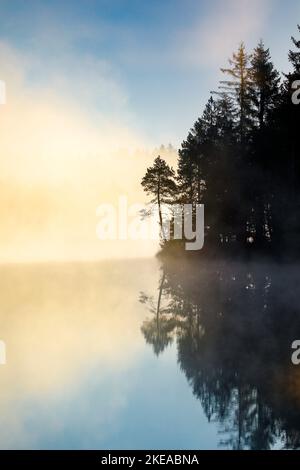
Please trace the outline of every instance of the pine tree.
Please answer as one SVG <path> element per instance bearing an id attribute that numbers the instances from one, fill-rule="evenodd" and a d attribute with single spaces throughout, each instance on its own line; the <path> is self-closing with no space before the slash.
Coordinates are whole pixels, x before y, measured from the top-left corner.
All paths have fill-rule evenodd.
<path id="1" fill-rule="evenodd" d="M 243 147 L 247 135 L 252 126 L 252 101 L 251 97 L 252 77 L 250 62 L 251 56 L 247 54 L 244 43 L 241 44 L 238 50 L 229 60 L 230 68 L 221 68 L 221 71 L 225 74 L 229 75 L 230 80 L 222 80 L 220 85 L 221 95 L 225 96 L 232 101 L 234 108 L 234 114 L 239 136 L 239 140 Z"/>
<path id="2" fill-rule="evenodd" d="M 177 187 L 175 181 L 175 172 L 159 155 L 155 160 L 153 166 L 148 168 L 145 175 L 142 180 L 141 184 L 144 190 L 148 195 L 153 196 L 151 203 L 153 204 L 157 204 L 159 215 L 159 219 L 160 227 L 163 233 L 163 224 L 162 205 L 172 203 L 176 195 Z"/>
<path id="3" fill-rule="evenodd" d="M 252 92 L 252 97 L 254 108 L 254 116 L 257 127 L 252 137 L 251 160 L 248 176 L 248 192 L 250 195 L 250 200 L 248 222 L 248 237 L 251 237 L 257 246 L 263 247 L 270 240 L 271 232 L 271 220 L 269 208 L 273 199 L 272 194 L 272 189 L 270 184 L 271 176 L 270 170 L 272 166 L 270 156 L 270 149 L 268 127 L 273 115 L 274 111 L 280 102 L 280 77 L 272 62 L 269 49 L 266 49 L 262 39 L 254 50 L 251 61 L 252 81 L 253 79 Z"/>
<path id="4" fill-rule="evenodd" d="M 278 72 L 271 61 L 270 50 L 265 48 L 264 44 L 261 40 L 258 45 L 254 50 L 251 61 L 251 69 L 253 85 L 253 96 L 252 94 L 255 110 L 255 116 L 261 130 L 262 129 L 271 113 L 274 110 L 279 98 L 279 91 L 280 77 Z"/>
<path id="5" fill-rule="evenodd" d="M 178 178 L 179 186 L 183 201 L 191 203 L 202 203 L 205 190 L 205 182 L 209 167 L 213 164 L 214 154 L 214 150 L 218 133 L 217 126 L 218 112 L 216 103 L 211 97 L 204 110 L 202 117 L 196 121 L 187 138 L 183 143 L 179 151 L 178 174 Z"/>
<path id="6" fill-rule="evenodd" d="M 232 239 L 237 228 L 239 212 L 236 202 L 239 196 L 238 181 L 238 174 L 236 166 L 236 150 L 234 125 L 233 106 L 227 95 L 223 95 L 217 100 L 210 98 L 201 117 L 196 122 L 190 132 L 186 141 L 184 141 L 179 152 L 178 173 L 178 180 L 182 201 L 188 203 L 204 203 L 206 207 L 206 245 L 210 243 L 217 244 L 223 237 Z"/>
<path id="7" fill-rule="evenodd" d="M 300 75 L 300 40 L 296 40 L 293 36 L 292 38 L 292 41 L 297 50 L 298 48 L 299 50 L 295 51 L 290 50 L 289 53 L 289 60 L 292 65 L 294 70 L 294 74 L 295 74 L 299 76 Z M 298 30 L 300 33 L 300 25 L 298 25 Z"/>
<path id="8" fill-rule="evenodd" d="M 177 172 L 178 176 L 177 179 L 179 191 L 179 202 L 184 204 L 196 202 L 197 195 L 195 171 L 195 162 L 197 159 L 197 149 L 198 149 L 196 136 L 193 130 L 191 130 L 188 135 L 186 140 L 182 142 L 181 148 L 178 153 L 179 153 L 178 166 Z"/>
<path id="9" fill-rule="evenodd" d="M 225 93 L 221 95 L 216 103 L 217 115 L 216 127 L 218 132 L 218 137 L 220 141 L 221 139 L 222 144 L 232 145 L 236 139 L 234 127 L 234 110 L 232 102 Z"/>
<path id="10" fill-rule="evenodd" d="M 195 205 L 205 203 L 205 235 L 209 253 L 215 253 L 214 249 L 224 249 L 226 244 L 236 252 L 238 247 L 242 249 L 266 249 L 273 247 L 274 253 L 289 246 L 293 250 L 300 246 L 297 235 L 300 229 L 300 165 L 298 135 L 300 105 L 296 106 L 292 99 L 292 82 L 300 79 L 300 40 L 292 39 L 294 48 L 288 53 L 292 71 L 281 86 L 279 75 L 272 62 L 269 50 L 260 41 L 251 56 L 247 54 L 243 43 L 229 61 L 229 67 L 221 69 L 230 79 L 221 81 L 217 99 L 210 98 L 201 117 L 196 121 L 179 151 L 177 178 L 171 168 L 158 156 L 153 167 L 148 169 L 142 183 L 145 190 L 159 206 L 166 202 Z M 160 224 L 163 226 L 160 212 Z"/>

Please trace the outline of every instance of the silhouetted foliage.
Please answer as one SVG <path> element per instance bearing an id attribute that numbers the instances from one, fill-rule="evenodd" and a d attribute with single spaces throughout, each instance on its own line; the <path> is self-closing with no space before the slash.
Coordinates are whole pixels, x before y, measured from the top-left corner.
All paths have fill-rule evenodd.
<path id="1" fill-rule="evenodd" d="M 159 221 L 161 230 L 163 231 L 163 219 L 162 206 L 166 204 L 171 204 L 176 194 L 175 172 L 166 162 L 166 161 L 159 156 L 155 160 L 153 166 L 148 168 L 144 177 L 143 178 L 141 183 L 144 190 L 148 195 L 152 196 L 150 203 L 157 205 L 159 214 Z"/>
<path id="2" fill-rule="evenodd" d="M 288 53 L 292 71 L 281 77 L 272 62 L 269 49 L 260 41 L 252 54 L 248 53 L 243 42 L 229 61 L 229 67 L 220 69 L 227 76 L 220 84 L 219 90 L 209 99 L 202 115 L 195 123 L 178 151 L 177 190 L 174 185 L 175 174 L 159 160 L 154 165 L 153 169 L 148 169 L 142 184 L 158 200 L 158 172 L 166 175 L 162 182 L 169 203 L 197 205 L 205 204 L 205 242 L 203 252 L 211 256 L 259 253 L 289 257 L 293 257 L 299 253 L 300 245 L 300 160 L 298 139 L 300 120 L 300 106 L 292 103 L 293 83 L 300 78 L 300 40 L 292 38 L 293 49 Z"/>
<path id="3" fill-rule="evenodd" d="M 161 305 L 160 320 L 157 314 L 157 303 L 152 309 L 152 317 L 143 323 L 142 330 L 147 343 L 151 344 L 157 355 L 176 338 L 176 343 L 178 363 L 194 393 L 195 397 L 199 400 L 208 420 L 219 423 L 220 445 L 234 449 L 269 449 L 275 446 L 290 449 L 300 448 L 299 367 L 292 365 L 291 358 L 292 351 L 291 346 L 300 327 L 298 311 L 298 290 L 300 276 L 297 264 L 284 265 L 256 262 L 247 263 L 210 261 L 204 265 L 196 260 L 165 258 L 162 265 L 163 274 L 159 282 L 159 292 L 164 298 L 164 306 Z M 162 335 L 155 333 L 163 329 L 167 334 Z M 150 329 L 156 334 L 149 334 Z"/>
<path id="4" fill-rule="evenodd" d="M 153 307 L 153 317 L 143 324 L 142 330 L 147 342 L 152 344 L 155 352 L 159 353 L 176 338 L 178 362 L 196 396 L 200 401 L 208 419 L 219 422 L 222 436 L 221 443 L 233 449 L 270 449 L 275 445 L 290 449 L 300 448 L 299 370 L 291 364 L 291 345 L 300 326 L 298 307 L 298 287 L 300 279 L 298 265 L 277 264 L 278 259 L 263 264 L 261 254 L 291 261 L 300 254 L 300 166 L 299 143 L 300 108 L 292 99 L 296 81 L 300 80 L 300 40 L 293 37 L 289 60 L 292 70 L 280 77 L 272 62 L 269 50 L 261 40 L 252 54 L 248 54 L 243 43 L 230 59 L 228 68 L 221 69 L 226 76 L 207 104 L 201 117 L 197 120 L 179 149 L 177 176 L 177 191 L 172 202 L 195 205 L 200 203 L 205 205 L 205 241 L 203 253 L 211 258 L 202 264 L 194 253 L 183 255 L 183 244 L 173 240 L 165 244 L 160 256 L 163 262 L 163 279 L 159 298 L 167 296 L 167 306 L 162 318 Z"/>

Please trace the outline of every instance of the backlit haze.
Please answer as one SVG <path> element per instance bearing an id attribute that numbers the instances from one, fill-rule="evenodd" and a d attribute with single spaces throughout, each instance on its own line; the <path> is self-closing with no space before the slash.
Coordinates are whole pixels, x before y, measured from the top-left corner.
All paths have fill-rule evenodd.
<path id="1" fill-rule="evenodd" d="M 287 67 L 286 54 L 290 45 L 289 32 L 296 29 L 295 12 L 300 10 L 298 2 L 290 0 L 288 8 L 276 0 L 234 0 L 205 2 L 173 1 L 159 2 L 91 1 L 66 2 L 8 1 L 0 1 L 0 79 L 7 83 L 7 104 L 0 106 L 0 214 L 1 221 L 0 262 L 87 260 L 117 257 L 141 257 L 155 254 L 158 244 L 151 242 L 104 242 L 97 239 L 96 232 L 97 221 L 96 210 L 100 203 L 117 202 L 120 195 L 126 195 L 131 203 L 144 202 L 145 196 L 140 189 L 140 180 L 160 146 L 172 144 L 176 150 L 201 111 L 213 84 L 217 87 L 220 67 L 242 39 L 251 49 L 262 36 L 273 54 L 275 64 L 280 70 Z M 164 154 L 170 164 L 175 165 L 176 151 Z"/>

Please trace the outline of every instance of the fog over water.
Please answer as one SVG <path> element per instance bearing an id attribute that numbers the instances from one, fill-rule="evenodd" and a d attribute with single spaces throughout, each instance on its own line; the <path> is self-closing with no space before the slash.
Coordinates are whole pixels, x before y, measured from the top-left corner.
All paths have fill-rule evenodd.
<path id="1" fill-rule="evenodd" d="M 240 263 L 200 265 L 173 261 L 158 262 L 155 258 L 136 261 L 109 261 L 97 263 L 67 263 L 8 265 L 1 267 L 0 308 L 0 338 L 6 342 L 8 364 L 0 367 L 1 398 L 0 405 L 2 420 L 0 438 L 1 448 L 205 448 L 253 448 L 296 447 L 299 442 L 300 420 L 299 369 L 291 364 L 291 342 L 299 337 L 300 327 L 297 312 L 298 266 L 282 267 L 271 264 L 246 264 Z"/>

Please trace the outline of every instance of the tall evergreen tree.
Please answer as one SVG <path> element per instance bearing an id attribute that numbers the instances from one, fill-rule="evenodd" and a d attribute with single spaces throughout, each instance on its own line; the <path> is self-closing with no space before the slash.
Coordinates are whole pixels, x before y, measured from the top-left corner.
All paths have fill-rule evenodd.
<path id="1" fill-rule="evenodd" d="M 224 94 L 231 99 L 234 106 L 236 122 L 239 134 L 239 140 L 243 147 L 246 137 L 252 125 L 252 102 L 251 98 L 252 76 L 250 64 L 250 56 L 246 51 L 244 43 L 241 43 L 239 48 L 229 61 L 230 68 L 222 68 L 221 70 L 224 74 L 228 75 L 230 79 L 221 81 L 220 89 L 222 94 Z"/>
<path id="2" fill-rule="evenodd" d="M 256 245 L 262 247 L 271 240 L 272 226 L 270 208 L 273 201 L 273 195 L 271 183 L 271 169 L 273 164 L 270 157 L 272 153 L 269 142 L 270 142 L 268 126 L 272 117 L 273 113 L 280 101 L 280 77 L 272 62 L 269 49 L 266 49 L 262 39 L 254 50 L 251 61 L 252 82 L 252 97 L 254 108 L 254 116 L 256 128 L 252 136 L 251 155 L 248 177 L 248 191 L 251 203 L 249 207 L 250 213 L 248 225 L 249 237 L 252 237 Z"/>
<path id="3" fill-rule="evenodd" d="M 175 181 L 175 172 L 159 155 L 155 160 L 153 166 L 148 168 L 145 175 L 142 180 L 141 184 L 144 190 L 148 195 L 152 196 L 151 203 L 157 204 L 159 215 L 159 221 L 161 230 L 163 233 L 163 222 L 162 205 L 172 203 L 176 195 L 176 191 L 177 189 Z"/>
<path id="4" fill-rule="evenodd" d="M 261 130 L 265 124 L 270 114 L 274 110 L 279 98 L 279 89 L 280 77 L 278 72 L 271 61 L 270 50 L 265 48 L 264 44 L 261 40 L 258 45 L 254 50 L 251 61 L 251 68 L 253 85 L 253 100 L 255 108 L 255 116 Z"/>
<path id="5" fill-rule="evenodd" d="M 179 151 L 178 168 L 177 172 L 178 176 L 177 181 L 178 181 L 179 195 L 179 202 L 184 203 L 192 203 L 196 201 L 197 195 L 197 187 L 196 180 L 197 182 L 196 164 L 198 152 L 198 144 L 194 129 L 192 129 L 189 133 L 186 140 L 182 142 L 181 148 Z"/>
<path id="6" fill-rule="evenodd" d="M 296 74 L 300 75 L 300 40 L 298 40 L 293 37 L 292 36 L 292 41 L 297 50 L 296 51 L 290 50 L 289 53 L 289 60 L 293 67 L 293 72 Z M 300 25 L 298 25 L 298 30 L 300 34 Z"/>
<path id="7" fill-rule="evenodd" d="M 300 105 L 296 106 L 292 99 L 292 83 L 300 78 L 300 41 L 292 37 L 293 49 L 288 53 L 292 71 L 286 77 L 284 84 L 280 85 L 280 77 L 272 62 L 269 51 L 260 40 L 251 57 L 246 51 L 243 42 L 229 61 L 229 67 L 220 70 L 230 78 L 221 81 L 217 99 L 210 98 L 201 117 L 196 121 L 179 151 L 177 178 L 178 194 L 171 196 L 175 173 L 170 174 L 159 164 L 148 170 L 143 182 L 144 189 L 153 195 L 156 202 L 173 197 L 173 202 L 193 205 L 200 203 L 205 204 L 205 244 L 217 249 L 232 246 L 235 253 L 237 245 L 242 249 L 253 247 L 265 250 L 272 246 L 275 253 L 289 247 L 291 251 L 300 246 L 297 235 L 300 231 L 300 160 L 298 139 L 300 116 Z M 161 170 L 165 177 L 165 193 L 158 191 L 157 176 Z M 173 181 L 170 188 L 169 179 Z"/>

